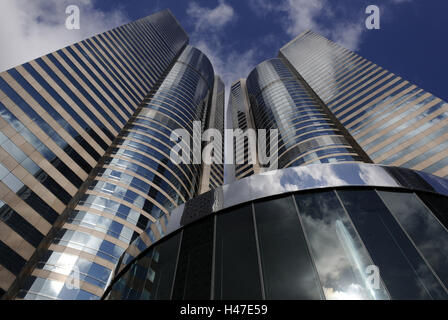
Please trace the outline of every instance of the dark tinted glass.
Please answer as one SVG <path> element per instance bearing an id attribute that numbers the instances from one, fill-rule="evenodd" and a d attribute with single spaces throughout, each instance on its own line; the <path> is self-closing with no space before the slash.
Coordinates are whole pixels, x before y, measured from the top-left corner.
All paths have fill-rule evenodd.
<path id="1" fill-rule="evenodd" d="M 183 231 L 179 256 L 172 298 L 176 300 L 189 299 L 210 299 L 211 285 L 212 262 L 213 240 L 213 218 L 207 218 L 190 226 Z"/>
<path id="2" fill-rule="evenodd" d="M 0 220 L 7 224 L 7 225 L 20 235 L 31 244 L 36 248 L 42 240 L 44 235 L 32 225 L 9 206 L 5 203 L 0 209 Z"/>
<path id="3" fill-rule="evenodd" d="M 418 193 L 418 196 L 433 213 L 448 230 L 448 197 L 427 193 Z"/>
<path id="4" fill-rule="evenodd" d="M 379 269 L 381 277 L 393 299 L 419 299 L 446 298 L 446 294 L 433 274 L 392 215 L 374 190 L 359 190 L 342 190 L 337 192 L 340 197 L 374 262 Z"/>
<path id="5" fill-rule="evenodd" d="M 250 204 L 230 212 L 223 213 L 217 217 L 215 248 L 215 299 L 262 299 L 258 259 L 252 211 Z"/>
<path id="6" fill-rule="evenodd" d="M 155 274 L 154 279 L 150 282 L 152 283 L 151 290 L 154 299 L 165 300 L 170 299 L 177 256 L 180 237 L 180 232 L 174 236 L 158 245 L 154 250 L 154 256 L 152 260 L 151 268 Z"/>
<path id="7" fill-rule="evenodd" d="M 424 204 L 417 197 L 414 193 L 378 191 L 381 197 L 389 209 L 412 240 L 423 256 L 437 274 L 440 280 L 444 283 L 446 288 L 448 285 L 448 232 L 432 214 Z"/>
<path id="8" fill-rule="evenodd" d="M 24 266 L 26 262 L 26 260 L 18 254 L 7 245 L 1 241 L 0 242 L 0 264 L 3 268 L 4 267 L 17 276 L 21 270 Z"/>
<path id="9" fill-rule="evenodd" d="M 321 299 L 320 286 L 315 272 L 311 260 L 292 197 L 288 197 L 255 203 L 256 223 L 258 233 L 266 299 Z"/>

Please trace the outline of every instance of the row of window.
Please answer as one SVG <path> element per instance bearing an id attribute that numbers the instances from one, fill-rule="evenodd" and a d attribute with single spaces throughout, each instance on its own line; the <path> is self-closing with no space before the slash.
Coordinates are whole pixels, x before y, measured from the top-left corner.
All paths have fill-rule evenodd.
<path id="1" fill-rule="evenodd" d="M 431 140 L 441 141 L 446 133 L 447 114 L 446 103 L 384 69 L 375 65 L 356 54 L 312 32 L 308 32 L 280 51 L 310 86 L 329 107 L 367 153 L 374 162 L 402 166 L 443 176 L 447 176 L 448 160 L 445 148 L 439 147 L 440 143 L 428 144 Z"/>
<path id="2" fill-rule="evenodd" d="M 66 229 L 56 237 L 55 244 L 73 248 L 100 257 L 115 265 L 123 252 L 129 244 L 140 246 L 140 238 L 134 243 L 140 230 L 152 230 L 148 235 L 150 241 L 154 241 L 162 236 L 164 232 L 159 223 L 154 223 L 157 219 L 165 217 L 167 213 L 182 201 L 190 198 L 199 184 L 199 166 L 177 165 L 170 161 L 170 147 L 174 144 L 170 139 L 171 131 L 178 128 L 187 128 L 192 133 L 192 122 L 201 118 L 202 113 L 201 104 L 208 96 L 213 83 L 205 83 L 205 78 L 209 78 L 210 64 L 198 50 L 187 47 L 155 93 L 147 99 L 141 113 L 131 119 L 126 131 L 122 131 L 119 139 L 114 140 L 114 148 L 110 149 L 103 170 L 99 170 L 98 177 L 89 187 L 86 196 L 81 199 L 74 214 L 70 216 L 68 223 L 104 234 L 104 238 L 86 234 L 84 230 L 75 231 Z M 90 271 L 85 271 L 85 281 L 92 283 L 97 278 Z M 96 210 L 109 212 L 118 219 L 110 219 L 99 215 Z M 34 290 L 32 286 L 28 294 L 39 294 L 40 290 Z M 129 223 L 126 227 L 119 219 L 124 219 Z M 151 228 L 153 224 L 158 231 L 155 235 Z M 43 270 L 53 263 L 45 262 Z M 148 111 L 154 111 L 158 116 L 154 117 Z M 114 242 L 107 240 L 109 236 L 115 238 Z M 202 65 L 196 65 L 196 60 L 201 61 Z M 62 288 L 57 297 L 64 292 Z M 52 269 L 54 273 L 59 269 Z M 105 287 L 97 283 L 96 286 Z"/>
<path id="3" fill-rule="evenodd" d="M 306 147 L 311 147 L 310 142 L 318 137 L 337 136 L 344 140 L 341 133 L 323 110 L 306 90 L 305 88 L 280 59 L 271 59 L 257 66 L 250 74 L 247 81 L 255 121 L 257 128 L 269 129 L 274 128 L 279 129 L 278 162 L 280 168 L 292 163 L 299 164 L 298 158 L 311 150 Z M 339 161 L 353 161 L 360 158 L 352 148 L 353 157 L 336 155 L 341 150 L 328 148 L 326 154 L 313 154 L 318 157 L 324 156 Z M 312 162 L 311 155 L 302 158 L 303 163 Z M 334 150 L 335 157 L 331 157 L 330 150 Z M 279 82 L 272 83 L 273 79 L 282 80 Z M 269 81 L 265 79 L 264 74 L 268 74 Z M 322 146 L 323 139 L 319 145 Z M 300 95 L 299 99 L 295 95 Z"/>

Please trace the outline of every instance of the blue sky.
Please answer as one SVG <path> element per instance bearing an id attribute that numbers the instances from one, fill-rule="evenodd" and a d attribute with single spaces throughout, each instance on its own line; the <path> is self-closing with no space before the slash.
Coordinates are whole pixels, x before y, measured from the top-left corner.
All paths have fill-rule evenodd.
<path id="1" fill-rule="evenodd" d="M 280 47 L 302 31 L 309 28 L 323 34 L 333 40 L 355 50 L 365 57 L 448 101 L 448 85 L 446 78 L 448 71 L 448 28 L 446 24 L 446 13 L 448 9 L 448 1 L 444 0 L 255 0 L 198 0 L 194 1 L 164 0 L 1 0 L 0 8 L 0 70 L 4 70 L 74 42 L 116 26 L 145 16 L 161 9 L 170 8 L 189 34 L 192 45 L 196 45 L 210 56 L 217 72 L 222 74 L 226 84 L 240 77 L 245 77 L 255 65 L 276 55 Z M 81 29 L 76 31 L 65 30 L 65 6 L 76 3 L 81 9 Z M 380 30 L 367 30 L 364 25 L 366 8 L 370 3 L 380 7 Z"/>

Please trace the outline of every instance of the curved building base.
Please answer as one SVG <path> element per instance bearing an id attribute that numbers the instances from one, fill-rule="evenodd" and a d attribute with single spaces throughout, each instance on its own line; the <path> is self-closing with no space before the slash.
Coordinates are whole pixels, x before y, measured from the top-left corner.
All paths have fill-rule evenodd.
<path id="1" fill-rule="evenodd" d="M 345 163 L 296 167 L 251 176 L 202 195 L 182 205 L 171 212 L 166 236 L 148 248 L 135 245 L 124 254 L 114 280 L 105 295 L 105 299 L 390 299 L 448 299 L 448 181 L 425 173 L 401 168 L 358 163 Z"/>

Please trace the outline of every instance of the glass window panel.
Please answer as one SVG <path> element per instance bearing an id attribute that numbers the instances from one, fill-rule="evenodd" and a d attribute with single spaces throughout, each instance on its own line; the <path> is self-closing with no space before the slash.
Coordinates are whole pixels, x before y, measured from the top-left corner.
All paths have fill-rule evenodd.
<path id="1" fill-rule="evenodd" d="M 176 300 L 189 299 L 210 299 L 211 285 L 212 258 L 213 244 L 213 219 L 209 217 L 190 226 L 183 231 L 182 240 L 172 298 Z"/>
<path id="2" fill-rule="evenodd" d="M 345 189 L 337 192 L 343 204 L 350 216 L 375 265 L 379 267 L 380 275 L 393 299 L 447 299 L 446 293 L 415 248 L 375 191 L 367 189 Z"/>
<path id="3" fill-rule="evenodd" d="M 250 204 L 245 206 L 219 215 L 217 218 L 215 252 L 215 299 L 262 299 L 262 295 L 256 242 L 252 211 Z"/>
<path id="4" fill-rule="evenodd" d="M 367 277 L 370 273 L 368 267 L 373 264 L 367 252 L 355 231 L 348 217 L 338 200 L 334 191 L 298 194 L 295 197 L 301 217 L 302 224 L 307 237 L 324 292 L 326 298 L 332 300 L 363 299 L 388 299 L 389 297 L 382 284 L 376 289 Z"/>
<path id="5" fill-rule="evenodd" d="M 1 180 L 6 177 L 9 173 L 10 172 L 7 168 L 0 164 L 0 180 Z"/>
<path id="6" fill-rule="evenodd" d="M 446 228 L 448 229 L 448 197 L 427 193 L 418 193 L 419 198 L 423 201 L 426 205 Z"/>
<path id="7" fill-rule="evenodd" d="M 8 152 L 18 163 L 20 163 L 26 159 L 27 157 L 25 153 L 15 145 L 12 141 L 8 139 L 9 140 L 5 141 L 2 145 L 2 148 Z"/>
<path id="8" fill-rule="evenodd" d="M 3 181 L 2 182 L 7 185 L 10 189 L 16 193 L 25 185 L 11 173 L 1 180 Z"/>
<path id="9" fill-rule="evenodd" d="M 40 168 L 34 161 L 29 158 L 26 158 L 21 164 L 24 168 L 28 170 L 32 175 L 36 174 L 40 169 Z"/>
<path id="10" fill-rule="evenodd" d="M 444 284 L 448 288 L 448 232 L 431 213 L 425 205 L 419 200 L 415 194 L 411 193 L 401 193 L 397 192 L 377 191 L 391 212 L 399 222 L 409 236 Z"/>
<path id="11" fill-rule="evenodd" d="M 150 292 L 152 299 L 163 300 L 170 299 L 175 270 L 180 238 L 180 232 L 174 236 L 162 242 L 154 248 L 154 254 L 155 258 L 153 258 L 150 269 L 148 271 L 148 276 L 151 274 L 146 283 L 151 283 L 148 289 L 148 285 L 144 285 Z"/>
<path id="12" fill-rule="evenodd" d="M 259 202 L 255 203 L 256 220 L 260 249 L 260 253 L 266 297 L 268 299 L 321 299 L 322 295 L 320 285 L 311 260 L 292 197 L 289 196 L 284 198 Z"/>

